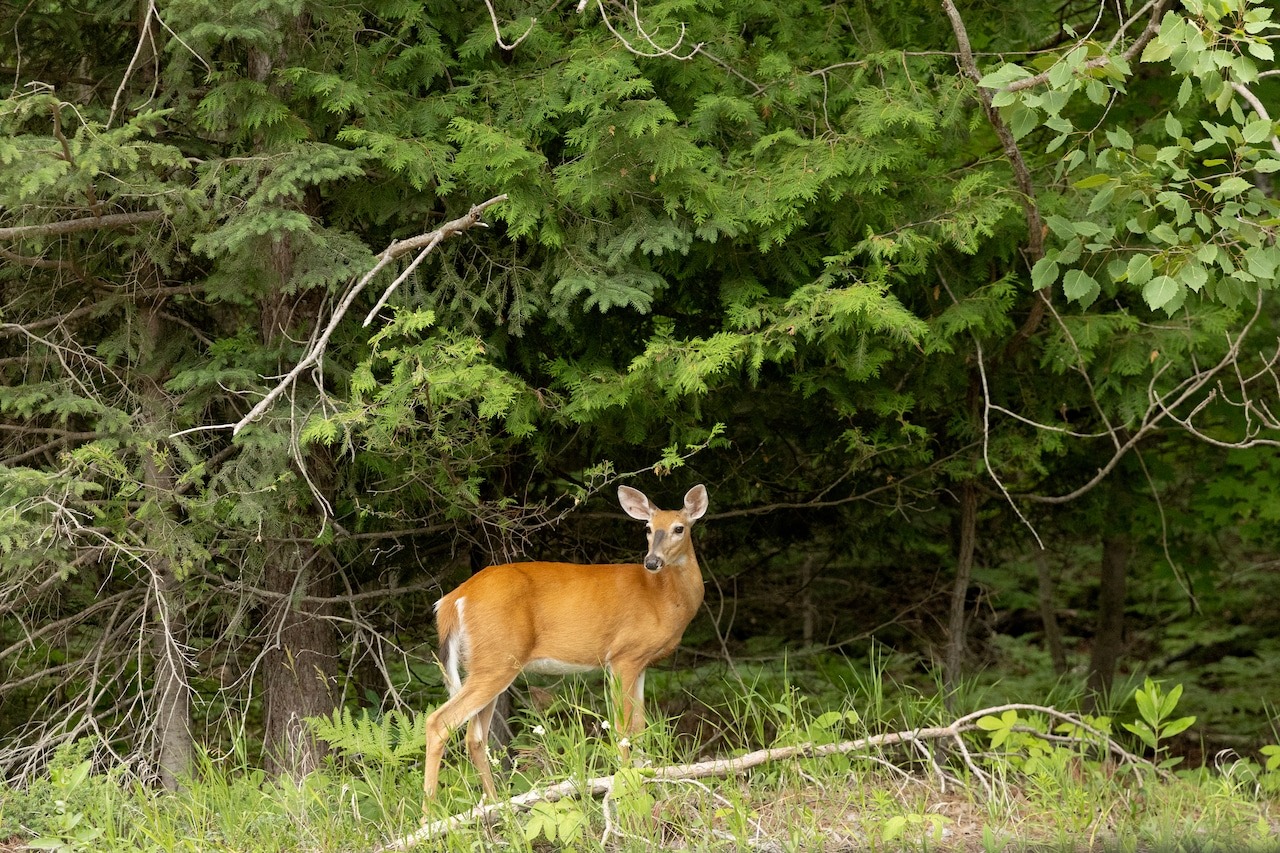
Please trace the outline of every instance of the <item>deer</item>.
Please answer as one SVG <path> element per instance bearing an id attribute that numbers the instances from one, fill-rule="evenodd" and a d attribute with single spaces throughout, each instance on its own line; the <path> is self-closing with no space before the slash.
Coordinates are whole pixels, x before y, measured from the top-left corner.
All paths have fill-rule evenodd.
<path id="1" fill-rule="evenodd" d="M 691 536 L 691 527 L 708 509 L 706 486 L 699 484 L 687 491 L 681 510 L 659 510 L 639 489 L 621 485 L 617 499 L 628 516 L 646 522 L 648 550 L 641 564 L 582 564 L 563 562 L 524 562 L 487 566 L 435 603 L 440 664 L 451 696 L 427 717 L 423 812 L 436 797 L 441 762 L 449 735 L 466 721 L 465 746 L 490 802 L 498 799 L 485 747 L 498 699 L 521 672 L 560 674 L 606 670 L 619 682 L 621 711 L 619 751 L 624 765 L 629 759 L 629 739 L 644 730 L 644 675 L 649 665 L 672 654 L 703 601 L 704 585 Z"/>

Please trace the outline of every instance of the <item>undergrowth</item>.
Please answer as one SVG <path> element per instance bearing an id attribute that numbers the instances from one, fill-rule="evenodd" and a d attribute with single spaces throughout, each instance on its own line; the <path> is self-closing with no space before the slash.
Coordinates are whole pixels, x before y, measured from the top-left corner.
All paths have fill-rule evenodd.
<path id="1" fill-rule="evenodd" d="M 498 758 L 496 775 L 504 797 L 563 780 L 617 775 L 605 800 L 569 798 L 503 814 L 493 825 L 460 827 L 420 849 L 601 850 L 662 848 L 705 850 L 1036 850 L 1270 849 L 1276 845 L 1280 791 L 1280 745 L 1267 746 L 1256 756 L 1225 754 L 1203 765 L 1180 764 L 1170 745 L 1200 724 L 1183 710 L 1182 688 L 1147 680 L 1117 704 L 1118 715 L 1077 716 L 1085 728 L 1031 711 L 1009 709 L 983 717 L 961 751 L 946 741 L 906 743 L 864 754 L 777 761 L 731 778 L 657 781 L 644 769 L 771 747 L 837 742 L 874 734 L 947 724 L 960 715 L 946 713 L 936 693 L 885 677 L 885 661 L 873 656 L 870 668 L 832 661 L 790 670 L 745 667 L 713 687 L 706 673 L 679 718 L 658 719 L 632 746 L 637 765 L 618 772 L 616 736 L 604 703 L 584 680 L 568 680 L 515 715 L 513 740 Z M 94 763 L 94 744 L 84 740 L 58 752 L 42 779 L 0 794 L 0 849 L 330 851 L 371 850 L 417 829 L 421 822 L 422 713 L 345 711 L 311 722 L 314 733 L 332 746 L 326 767 L 301 779 L 270 779 L 238 750 L 217 757 L 203 753 L 181 792 L 162 794 Z M 467 810 L 478 801 L 479 781 L 466 760 L 459 732 L 448 754 L 440 798 L 429 807 L 432 819 Z M 698 675 L 680 671 L 651 678 L 650 695 L 677 696 L 675 683 Z M 974 696 L 990 698 L 991 686 L 973 684 L 955 706 L 975 711 Z M 1107 747 L 1109 737 L 1145 759 L 1137 763 L 1117 758 Z M 1058 709 L 1072 708 L 1075 696 L 1059 696 Z M 696 706 L 698 725 L 686 722 Z"/>

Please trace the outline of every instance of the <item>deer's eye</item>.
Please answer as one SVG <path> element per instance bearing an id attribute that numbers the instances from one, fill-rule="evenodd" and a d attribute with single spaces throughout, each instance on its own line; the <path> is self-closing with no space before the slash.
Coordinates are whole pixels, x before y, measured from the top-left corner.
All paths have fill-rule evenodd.
<path id="1" fill-rule="evenodd" d="M 679 535 L 683 533 L 685 529 L 684 525 L 675 525 L 672 530 L 673 534 Z"/>
<path id="2" fill-rule="evenodd" d="M 650 524 L 646 524 L 646 534 L 650 534 L 651 535 L 653 531 L 652 525 Z"/>

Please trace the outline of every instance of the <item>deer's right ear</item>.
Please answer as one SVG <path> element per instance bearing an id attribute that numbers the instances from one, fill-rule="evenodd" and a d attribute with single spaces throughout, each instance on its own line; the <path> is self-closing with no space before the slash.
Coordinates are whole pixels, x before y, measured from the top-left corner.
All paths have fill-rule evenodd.
<path id="1" fill-rule="evenodd" d="M 641 491 L 625 485 L 619 487 L 618 498 L 621 506 L 628 515 L 638 520 L 649 521 L 657 510 L 657 509 Z"/>

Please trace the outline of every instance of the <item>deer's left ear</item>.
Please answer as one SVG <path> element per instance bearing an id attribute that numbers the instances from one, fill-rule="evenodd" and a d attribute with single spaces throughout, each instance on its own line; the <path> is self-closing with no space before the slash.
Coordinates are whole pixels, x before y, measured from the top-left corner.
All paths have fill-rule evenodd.
<path id="1" fill-rule="evenodd" d="M 703 484 L 699 484 L 689 490 L 684 499 L 684 514 L 689 522 L 695 521 L 704 515 L 708 507 L 709 500 L 706 488 Z"/>

